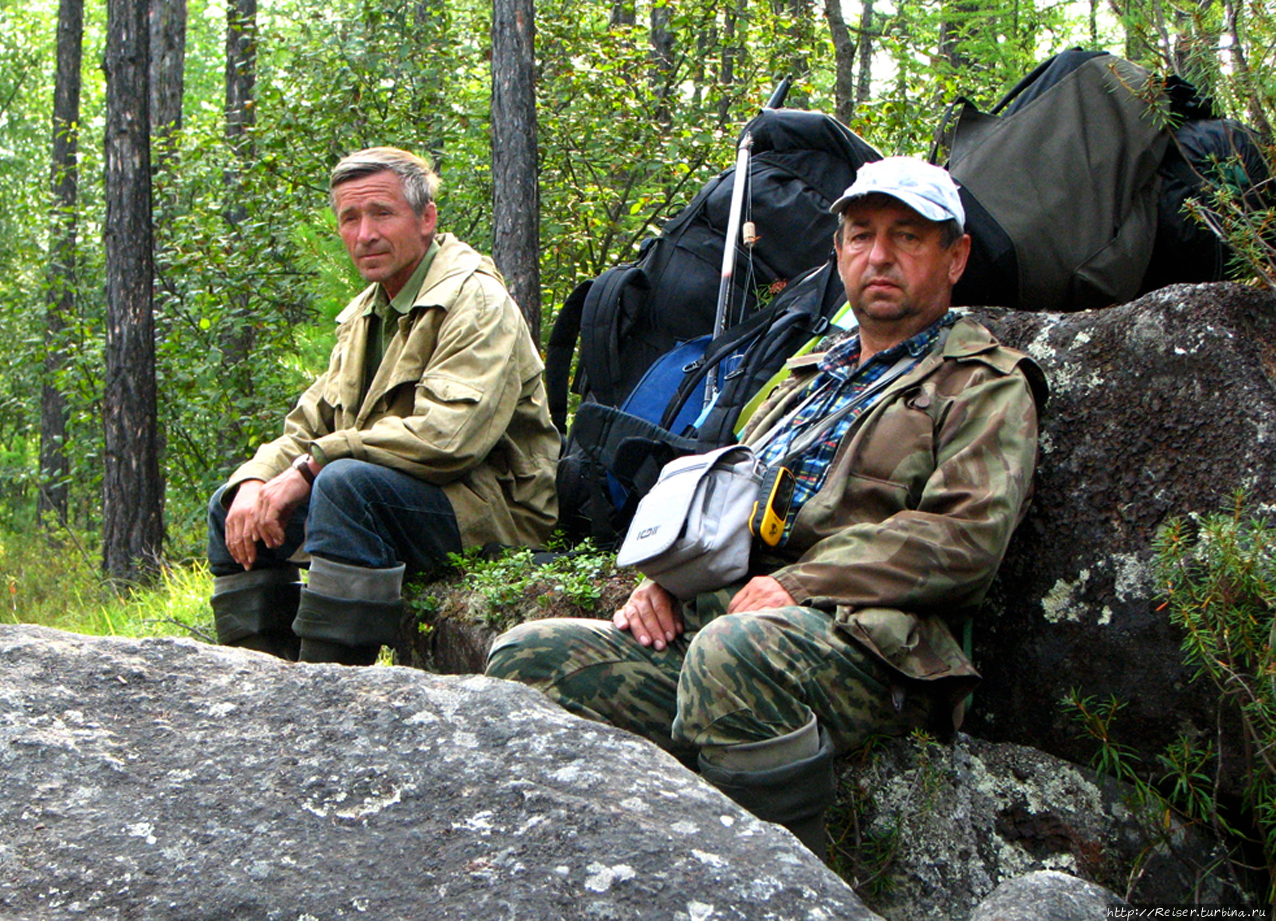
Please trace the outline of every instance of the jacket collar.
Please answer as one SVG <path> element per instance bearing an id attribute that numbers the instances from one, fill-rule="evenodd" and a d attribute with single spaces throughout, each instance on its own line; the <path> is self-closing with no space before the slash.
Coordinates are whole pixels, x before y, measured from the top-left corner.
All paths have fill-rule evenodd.
<path id="1" fill-rule="evenodd" d="M 439 248 L 422 283 L 411 312 L 424 308 L 438 307 L 446 309 L 458 298 L 462 286 L 476 271 L 499 277 L 490 262 L 469 246 L 450 233 L 444 233 L 435 238 Z M 339 325 L 364 314 L 377 295 L 378 284 L 374 283 L 362 291 L 336 318 Z"/>
<path id="2" fill-rule="evenodd" d="M 986 328 L 971 318 L 963 316 L 953 325 L 942 350 L 942 354 L 930 353 L 919 364 L 889 387 L 888 392 L 909 386 L 930 374 L 943 360 L 978 361 L 1009 375 L 1017 366 L 1023 368 L 1039 407 L 1044 407 L 1048 393 L 1048 387 L 1044 373 L 1032 358 L 1021 352 L 1001 345 Z M 801 374 L 814 373 L 825 352 L 811 353 L 789 360 L 785 365 L 792 371 Z"/>

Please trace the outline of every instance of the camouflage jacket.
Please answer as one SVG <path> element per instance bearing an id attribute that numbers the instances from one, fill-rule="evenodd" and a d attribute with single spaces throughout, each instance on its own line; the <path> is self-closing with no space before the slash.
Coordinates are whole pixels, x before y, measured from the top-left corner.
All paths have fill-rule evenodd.
<path id="1" fill-rule="evenodd" d="M 445 233 L 411 310 L 403 316 L 365 395 L 363 366 L 371 320 L 365 310 L 377 287 L 366 288 L 339 316 L 337 338 L 328 369 L 307 389 L 285 420 L 283 436 L 259 448 L 254 458 L 234 472 L 231 486 L 247 479 L 268 480 L 286 469 L 291 460 L 317 446 L 328 461 L 349 457 L 389 467 L 442 487 L 454 508 L 463 544 L 468 547 L 494 542 L 542 547 L 558 517 L 554 482 L 560 439 L 549 418 L 541 359 L 523 318 L 491 261 L 451 235 Z"/>
<path id="2" fill-rule="evenodd" d="M 1030 498 L 1037 451 L 1037 412 L 1047 393 L 1043 374 L 1028 356 L 1000 345 L 985 328 L 967 318 L 956 323 L 941 350 L 932 351 L 913 369 L 893 382 L 842 438 L 822 489 L 799 510 L 786 545 L 758 561 L 757 570 L 771 575 L 801 604 L 834 612 L 840 625 L 873 653 L 911 679 L 946 679 L 955 701 L 978 681 L 978 674 L 953 634 L 980 606 Z M 747 443 L 774 426 L 794 404 L 816 371 L 818 353 L 791 361 L 791 375 L 759 409 L 741 436 Z"/>

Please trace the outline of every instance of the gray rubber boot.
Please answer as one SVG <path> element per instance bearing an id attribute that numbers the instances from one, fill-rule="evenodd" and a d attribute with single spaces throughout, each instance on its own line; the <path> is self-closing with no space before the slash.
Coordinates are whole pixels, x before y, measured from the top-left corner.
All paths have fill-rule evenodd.
<path id="1" fill-rule="evenodd" d="M 402 615 L 401 593 L 404 565 L 379 570 L 355 566 L 312 556 L 308 582 L 302 593 L 292 629 L 301 639 L 300 662 L 332 662 L 348 665 L 371 665 L 376 661 L 382 644 L 392 644 L 397 636 Z"/>
<path id="2" fill-rule="evenodd" d="M 700 752 L 699 761 L 702 777 L 758 818 L 782 825 L 797 837 L 802 844 L 822 860 L 827 861 L 828 842 L 824 815 L 835 798 L 835 779 L 832 765 L 834 749 L 831 741 L 813 719 L 801 729 L 775 739 L 735 746 L 707 746 Z"/>
<path id="3" fill-rule="evenodd" d="M 299 641 L 291 628 L 299 603 L 301 587 L 296 566 L 256 570 L 215 577 L 213 594 L 210 600 L 219 642 L 225 645 L 251 649 L 295 661 L 299 650 Z"/>

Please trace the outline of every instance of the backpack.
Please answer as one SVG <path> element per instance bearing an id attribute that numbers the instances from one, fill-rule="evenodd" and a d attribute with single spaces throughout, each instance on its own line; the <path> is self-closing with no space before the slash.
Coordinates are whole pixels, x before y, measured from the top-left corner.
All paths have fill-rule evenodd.
<path id="1" fill-rule="evenodd" d="M 655 363 L 620 408 L 584 401 L 577 411 L 568 444 L 557 470 L 561 526 L 573 537 L 591 536 L 600 546 L 612 546 L 623 536 L 639 500 L 655 482 L 663 466 L 679 456 L 711 450 L 734 442 L 746 408 L 754 408 L 760 395 L 771 390 L 789 357 L 813 346 L 828 332 L 847 301 L 834 259 L 830 259 L 794 280 L 751 318 L 711 339 L 707 335 L 676 347 Z M 706 379 L 719 372 L 721 385 L 711 403 L 705 404 Z"/>
<path id="2" fill-rule="evenodd" d="M 948 149 L 947 167 L 960 186 L 973 246 L 966 271 L 954 290 L 954 302 L 1047 311 L 1082 310 L 1130 300 L 1137 292 L 1151 257 L 1157 219 L 1158 169 L 1169 142 L 1169 132 L 1144 98 L 1149 76 L 1141 67 L 1107 54 L 1073 51 L 1047 61 L 1011 92 L 1025 99 L 1003 115 L 981 113 L 967 100 L 958 100 L 959 114 L 955 124 L 942 124 L 938 146 Z"/>
<path id="3" fill-rule="evenodd" d="M 676 345 L 712 333 L 721 278 L 725 234 L 734 176 L 734 166 L 707 183 L 690 204 L 664 225 L 661 234 L 643 241 L 636 261 L 616 266 L 577 287 L 564 303 L 554 323 L 547 347 L 545 375 L 551 418 L 565 432 L 572 363 L 579 337 L 579 359 L 573 389 L 584 401 L 619 407 L 653 362 Z M 745 318 L 755 309 L 757 290 L 789 281 L 827 258 L 836 221 L 827 210 L 853 180 L 859 164 L 881 158 L 877 151 L 834 119 L 816 112 L 766 107 L 742 129 L 751 135 L 749 218 L 760 232 L 757 243 L 748 251 L 737 244 L 731 301 Z"/>
<path id="4" fill-rule="evenodd" d="M 937 162 L 940 149 L 948 149 L 948 169 L 960 185 L 973 245 L 966 271 L 954 290 L 954 303 L 1068 312 L 1120 303 L 1172 282 L 1219 280 L 1228 257 L 1226 244 L 1182 212 L 1185 198 L 1205 192 L 1213 161 L 1240 155 L 1248 175 L 1238 183 L 1247 189 L 1266 178 L 1254 136 L 1243 125 L 1214 118 L 1213 105 L 1177 75 L 1162 81 L 1135 64 L 1104 52 L 1073 49 L 1047 59 L 1019 82 L 987 115 L 960 98 L 938 131 L 930 161 Z"/>
<path id="5" fill-rule="evenodd" d="M 1140 289 L 1142 294 L 1176 282 L 1209 282 L 1223 279 L 1232 253 L 1228 243 L 1185 212 L 1184 207 L 1189 198 L 1207 198 L 1214 187 L 1225 184 L 1241 194 L 1256 213 L 1272 206 L 1270 193 L 1264 193 L 1270 177 L 1255 132 L 1237 121 L 1215 117 L 1211 111 L 1181 124 L 1173 133 L 1172 142 L 1158 171 L 1161 182 L 1156 237 L 1151 259 Z"/>

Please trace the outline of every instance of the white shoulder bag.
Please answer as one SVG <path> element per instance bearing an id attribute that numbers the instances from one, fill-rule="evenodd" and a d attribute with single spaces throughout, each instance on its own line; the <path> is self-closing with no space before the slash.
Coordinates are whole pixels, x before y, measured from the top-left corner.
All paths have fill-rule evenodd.
<path id="1" fill-rule="evenodd" d="M 708 453 L 678 458 L 665 465 L 654 487 L 641 499 L 617 557 L 618 565 L 634 566 L 682 600 L 701 592 L 720 588 L 747 575 L 752 539 L 748 526 L 765 468 L 748 445 L 731 445 Z"/>

